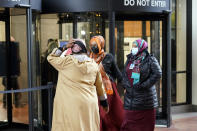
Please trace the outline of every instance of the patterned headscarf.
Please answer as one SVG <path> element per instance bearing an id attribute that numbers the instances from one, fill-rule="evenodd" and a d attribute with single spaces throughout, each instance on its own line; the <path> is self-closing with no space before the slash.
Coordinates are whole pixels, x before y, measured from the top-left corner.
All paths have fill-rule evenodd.
<path id="1" fill-rule="evenodd" d="M 143 61 L 147 54 L 148 45 L 146 41 L 142 39 L 139 39 L 135 41 L 134 40 L 133 44 L 136 44 L 138 48 L 138 51 L 136 55 L 132 55 L 132 53 L 131 53 L 127 56 L 128 58 L 128 64 L 126 68 L 126 73 L 127 71 L 128 78 L 130 81 L 131 85 L 133 85 L 137 82 L 132 78 L 131 77 L 133 73 L 135 73 L 139 74 L 140 72 L 140 65 L 142 61 Z M 139 81 L 140 81 L 140 77 L 139 79 L 136 80 Z"/>
<path id="2" fill-rule="evenodd" d="M 131 52 L 128 56 L 127 54 L 127 57 L 129 60 L 136 59 L 136 57 L 140 57 L 146 55 L 148 50 L 148 44 L 145 40 L 141 39 L 137 39 L 139 40 L 135 40 L 132 44 L 133 44 L 137 45 L 138 49 L 138 51 L 136 55 L 134 57 L 132 54 Z"/>
<path id="3" fill-rule="evenodd" d="M 104 48 L 105 42 L 104 38 L 101 36 L 93 36 L 90 41 L 90 47 L 94 46 L 96 44 L 98 46 L 99 52 L 98 53 L 99 55 L 102 54 Z"/>
<path id="4" fill-rule="evenodd" d="M 137 72 L 141 71 L 139 69 L 140 62 L 141 63 L 143 61 L 147 54 L 148 44 L 145 40 L 141 39 L 137 39 L 139 40 L 136 40 L 132 43 L 135 44 L 136 44 L 138 48 L 138 51 L 136 55 L 132 55 L 132 53 L 131 53 L 128 55 L 127 56 L 129 62 L 134 65 L 134 68 L 135 72 L 137 68 L 138 71 Z"/>
<path id="5" fill-rule="evenodd" d="M 138 53 L 137 54 L 144 52 L 143 51 L 148 49 L 148 44 L 145 40 L 141 39 L 137 39 L 139 40 L 136 40 L 132 43 L 135 44 L 136 44 L 138 48 Z"/>

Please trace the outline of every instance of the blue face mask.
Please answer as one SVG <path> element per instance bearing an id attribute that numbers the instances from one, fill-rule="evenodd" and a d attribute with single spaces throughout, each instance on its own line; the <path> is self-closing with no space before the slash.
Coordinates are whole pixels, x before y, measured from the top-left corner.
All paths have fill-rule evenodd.
<path id="1" fill-rule="evenodd" d="M 131 52 L 134 56 L 135 55 L 138 53 L 138 48 L 132 48 Z"/>

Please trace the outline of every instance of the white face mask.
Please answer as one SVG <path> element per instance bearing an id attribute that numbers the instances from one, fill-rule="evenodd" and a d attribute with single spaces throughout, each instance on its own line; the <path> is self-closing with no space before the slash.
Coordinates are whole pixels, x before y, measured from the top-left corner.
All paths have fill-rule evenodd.
<path id="1" fill-rule="evenodd" d="M 131 52 L 134 56 L 135 55 L 138 53 L 138 48 L 132 48 Z"/>

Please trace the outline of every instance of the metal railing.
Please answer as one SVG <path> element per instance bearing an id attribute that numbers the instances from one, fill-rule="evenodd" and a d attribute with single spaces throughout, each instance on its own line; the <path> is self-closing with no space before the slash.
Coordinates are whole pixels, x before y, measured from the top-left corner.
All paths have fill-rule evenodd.
<path id="1" fill-rule="evenodd" d="M 36 87 L 30 88 L 20 89 L 14 90 L 10 90 L 0 91 L 0 94 L 6 94 L 17 93 L 21 92 L 19 93 L 31 92 L 43 90 L 48 90 L 48 111 L 49 109 L 48 114 L 48 118 L 49 116 L 48 123 L 48 127 L 49 131 L 51 131 L 52 119 L 52 92 L 53 84 L 49 82 L 48 85 Z M 29 116 L 29 120 L 32 119 L 34 118 L 30 118 Z M 31 130 L 30 128 L 29 130 Z"/>

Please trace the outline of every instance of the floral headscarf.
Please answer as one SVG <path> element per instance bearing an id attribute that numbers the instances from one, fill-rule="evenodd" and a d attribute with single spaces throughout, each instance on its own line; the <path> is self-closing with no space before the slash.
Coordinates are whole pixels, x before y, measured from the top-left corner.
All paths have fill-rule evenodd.
<path id="1" fill-rule="evenodd" d="M 127 54 L 127 58 L 130 59 L 128 60 L 135 59 L 138 57 L 144 56 L 144 58 L 147 53 L 148 48 L 148 44 L 145 40 L 141 39 L 137 39 L 139 40 L 135 40 L 132 44 L 133 44 L 137 45 L 138 49 L 138 51 L 136 55 L 134 57 L 131 52 L 128 56 Z"/>
<path id="2" fill-rule="evenodd" d="M 132 43 L 135 44 L 136 44 L 138 48 L 138 53 L 137 54 L 141 53 L 145 50 L 147 50 L 148 46 L 148 44 L 145 40 L 141 39 L 137 39 L 139 40 L 136 40 Z"/>

